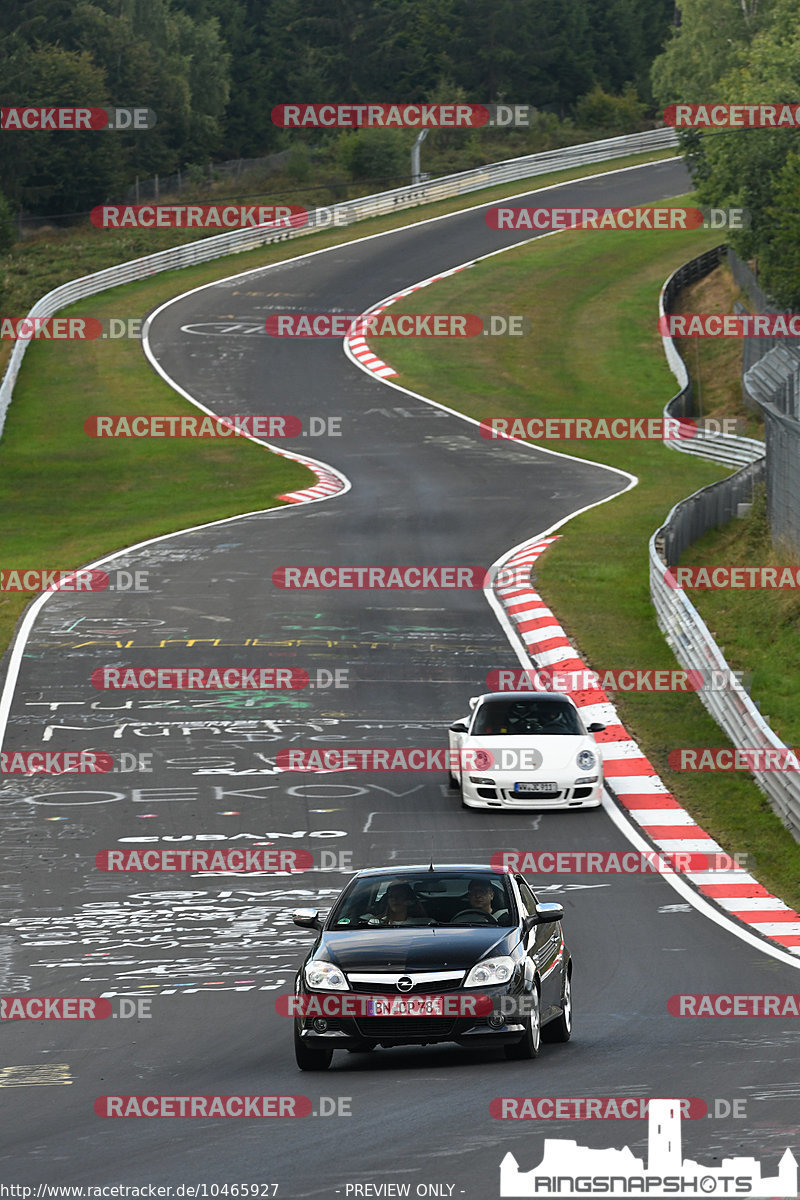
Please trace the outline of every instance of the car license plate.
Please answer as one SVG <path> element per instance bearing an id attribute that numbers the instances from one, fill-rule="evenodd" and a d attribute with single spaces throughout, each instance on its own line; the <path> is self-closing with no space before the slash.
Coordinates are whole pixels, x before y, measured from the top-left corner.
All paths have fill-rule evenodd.
<path id="1" fill-rule="evenodd" d="M 517 782 L 514 789 L 516 793 L 536 793 L 554 791 L 558 791 L 558 785 L 554 782 L 545 782 L 540 781 L 536 782 Z"/>
<path id="2" fill-rule="evenodd" d="M 444 1016 L 443 1003 L 443 997 L 439 996 L 428 997 L 419 996 L 417 997 L 400 997 L 374 998 L 369 1000 L 367 1006 L 368 1016 Z"/>

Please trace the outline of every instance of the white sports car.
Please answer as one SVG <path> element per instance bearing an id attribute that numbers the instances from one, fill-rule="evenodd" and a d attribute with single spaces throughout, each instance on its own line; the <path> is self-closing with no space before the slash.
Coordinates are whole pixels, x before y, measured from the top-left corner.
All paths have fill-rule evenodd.
<path id="1" fill-rule="evenodd" d="M 598 807 L 601 803 L 603 783 L 602 754 L 592 735 L 606 728 L 598 722 L 585 727 L 576 704 L 565 694 L 548 692 L 492 692 L 470 699 L 471 715 L 449 726 L 450 770 L 451 787 L 460 789 L 464 808 L 573 808 Z"/>

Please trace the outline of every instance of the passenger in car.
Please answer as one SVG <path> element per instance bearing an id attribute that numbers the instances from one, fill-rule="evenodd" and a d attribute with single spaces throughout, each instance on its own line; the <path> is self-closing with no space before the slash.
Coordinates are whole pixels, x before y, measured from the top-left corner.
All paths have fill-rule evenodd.
<path id="1" fill-rule="evenodd" d="M 378 914 L 383 922 L 387 924 L 397 924 L 426 917 L 426 913 L 421 903 L 410 885 L 406 882 L 393 882 L 387 889 L 383 899 Z"/>

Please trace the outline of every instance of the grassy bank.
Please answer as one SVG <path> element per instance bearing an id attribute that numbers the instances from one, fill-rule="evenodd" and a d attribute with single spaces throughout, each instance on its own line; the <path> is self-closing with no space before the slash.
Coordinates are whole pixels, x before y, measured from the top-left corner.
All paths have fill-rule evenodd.
<path id="1" fill-rule="evenodd" d="M 532 333 L 520 338 L 482 338 L 471 341 L 372 339 L 372 348 L 401 372 L 398 382 L 482 420 L 493 416 L 657 416 L 676 389 L 656 331 L 658 289 L 679 264 L 715 243 L 714 233 L 569 233 L 543 239 L 495 257 L 411 297 L 392 311 L 529 313 Z M 595 668 L 668 668 L 677 665 L 656 623 L 649 596 L 647 545 L 650 537 L 675 502 L 727 472 L 723 468 L 673 452 L 654 441 L 552 443 L 549 448 L 594 459 L 633 472 L 640 482 L 632 491 L 569 522 L 536 567 L 536 585 L 585 659 Z M 748 775 L 735 773 L 677 773 L 668 767 L 668 752 L 676 746 L 725 746 L 728 741 L 692 694 L 626 694 L 614 696 L 623 720 L 672 791 L 701 824 L 730 851 L 747 851 L 756 858 L 758 878 L 790 904 L 800 904 L 800 847 L 781 825 Z M 530 534 L 541 532 L 532 513 Z"/>

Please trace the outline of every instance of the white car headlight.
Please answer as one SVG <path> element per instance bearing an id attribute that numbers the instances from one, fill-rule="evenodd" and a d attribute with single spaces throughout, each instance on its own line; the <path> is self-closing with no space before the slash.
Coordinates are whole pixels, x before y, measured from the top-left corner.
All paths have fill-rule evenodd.
<path id="1" fill-rule="evenodd" d="M 509 956 L 499 956 L 483 960 L 474 966 L 469 972 L 463 986 L 467 987 L 474 986 L 484 986 L 507 983 L 513 977 L 515 964 L 513 959 Z"/>
<path id="2" fill-rule="evenodd" d="M 316 990 L 349 991 L 347 982 L 341 970 L 333 964 L 325 961 L 313 961 L 306 965 L 304 973 L 307 986 Z"/>
<path id="3" fill-rule="evenodd" d="M 585 749 L 579 752 L 576 759 L 578 768 L 582 771 L 590 771 L 595 766 L 596 760 L 596 756 L 591 750 Z"/>

